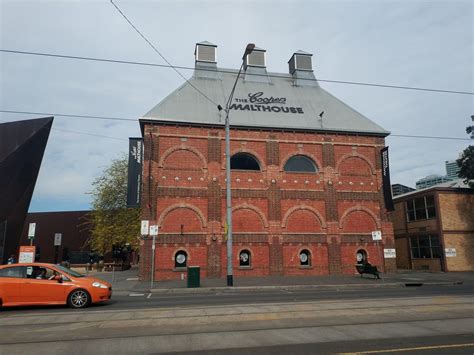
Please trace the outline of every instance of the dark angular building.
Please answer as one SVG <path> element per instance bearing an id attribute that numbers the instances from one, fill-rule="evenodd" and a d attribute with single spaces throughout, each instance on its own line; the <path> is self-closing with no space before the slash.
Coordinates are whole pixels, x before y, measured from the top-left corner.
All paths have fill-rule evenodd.
<path id="1" fill-rule="evenodd" d="M 36 227 L 34 244 L 36 247 L 37 256 L 36 261 L 51 263 L 56 263 L 64 261 L 68 261 L 72 264 L 84 264 L 90 261 L 90 248 L 87 243 L 91 235 L 90 223 L 88 223 L 87 214 L 91 212 L 87 210 L 85 211 L 74 211 L 44 212 L 28 213 L 25 219 L 23 230 L 21 234 L 21 245 L 29 245 L 28 232 L 29 223 L 36 223 Z M 61 233 L 61 238 L 60 245 L 55 246 L 55 234 Z"/>
<path id="2" fill-rule="evenodd" d="M 53 121 L 53 117 L 41 118 L 0 124 L 0 243 L 0 264 L 5 263 L 9 256 L 17 253 L 23 227 L 38 175 L 47 142 Z"/>

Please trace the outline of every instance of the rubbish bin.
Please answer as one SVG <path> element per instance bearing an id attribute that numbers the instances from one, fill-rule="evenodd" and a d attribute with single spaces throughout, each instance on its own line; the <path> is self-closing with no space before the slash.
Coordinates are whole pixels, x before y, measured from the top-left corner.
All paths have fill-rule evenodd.
<path id="1" fill-rule="evenodd" d="M 200 267 L 198 266 L 189 266 L 187 269 L 187 287 L 190 288 L 195 288 L 200 287 Z"/>

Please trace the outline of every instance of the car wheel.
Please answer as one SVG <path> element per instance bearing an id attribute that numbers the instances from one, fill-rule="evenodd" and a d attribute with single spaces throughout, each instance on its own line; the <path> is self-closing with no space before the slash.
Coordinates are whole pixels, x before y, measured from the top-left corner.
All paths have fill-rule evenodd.
<path id="1" fill-rule="evenodd" d="M 88 292 L 82 289 L 78 289 L 76 290 L 75 290 L 69 294 L 67 304 L 72 308 L 84 308 L 88 306 L 90 304 L 91 298 Z"/>

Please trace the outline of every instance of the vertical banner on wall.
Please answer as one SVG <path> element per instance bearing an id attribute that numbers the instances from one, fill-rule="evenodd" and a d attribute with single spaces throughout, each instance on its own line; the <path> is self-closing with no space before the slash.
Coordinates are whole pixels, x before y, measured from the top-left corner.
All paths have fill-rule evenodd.
<path id="1" fill-rule="evenodd" d="M 388 211 L 394 211 L 394 206 L 392 196 L 389 165 L 388 147 L 384 147 L 381 151 L 382 171 L 382 183 L 384 196 L 385 206 Z"/>
<path id="2" fill-rule="evenodd" d="M 129 149 L 128 172 L 127 202 L 127 207 L 139 207 L 140 205 L 141 194 L 142 178 L 143 144 L 142 138 L 129 138 Z"/>
<path id="3" fill-rule="evenodd" d="M 0 264 L 2 264 L 5 257 L 4 253 L 5 247 L 6 237 L 7 221 L 0 221 Z"/>

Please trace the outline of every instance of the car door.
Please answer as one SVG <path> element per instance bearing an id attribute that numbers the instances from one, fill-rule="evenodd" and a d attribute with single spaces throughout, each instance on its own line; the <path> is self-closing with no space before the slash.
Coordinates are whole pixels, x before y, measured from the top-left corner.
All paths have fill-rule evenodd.
<path id="1" fill-rule="evenodd" d="M 65 285 L 53 279 L 49 279 L 54 275 L 54 270 L 47 267 L 30 265 L 26 267 L 26 280 L 21 286 L 20 292 L 23 299 L 29 304 L 52 304 L 65 303 L 66 297 Z M 46 271 L 43 276 L 43 270 Z"/>
<path id="2" fill-rule="evenodd" d="M 26 267 L 22 266 L 10 266 L 0 269 L 0 296 L 4 305 L 7 305 L 11 303 L 21 303 L 21 297 L 20 286 L 24 280 Z"/>

